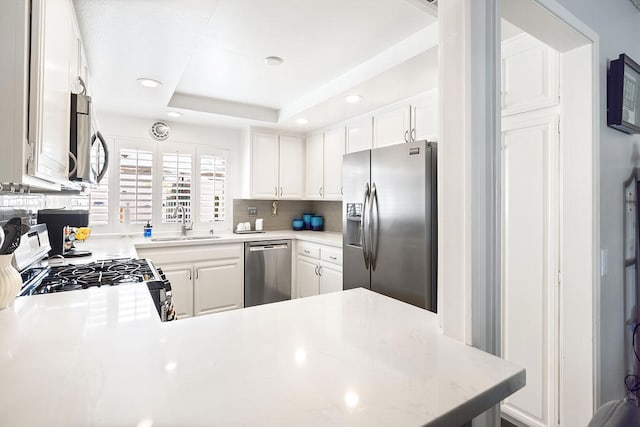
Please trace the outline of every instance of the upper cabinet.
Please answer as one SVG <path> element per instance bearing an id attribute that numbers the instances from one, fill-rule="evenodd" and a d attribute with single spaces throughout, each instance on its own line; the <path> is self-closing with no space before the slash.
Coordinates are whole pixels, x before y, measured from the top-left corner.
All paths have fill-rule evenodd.
<path id="1" fill-rule="evenodd" d="M 531 36 L 524 34 L 502 42 L 502 115 L 504 116 L 556 105 L 559 97 L 559 54 Z"/>
<path id="2" fill-rule="evenodd" d="M 374 131 L 373 147 L 376 148 L 408 142 L 410 137 L 410 124 L 411 110 L 410 105 L 404 105 L 396 106 L 385 111 L 382 111 L 374 115 L 373 127 Z"/>
<path id="3" fill-rule="evenodd" d="M 342 200 L 342 157 L 345 152 L 345 127 L 341 126 L 321 133 L 313 135 L 307 138 L 306 181 L 306 198 L 313 199 Z"/>
<path id="4" fill-rule="evenodd" d="M 251 197 L 256 198 L 279 199 L 301 199 L 304 195 L 304 141 L 300 137 L 280 135 L 263 132 L 253 132 L 251 146 Z"/>
<path id="5" fill-rule="evenodd" d="M 69 185 L 70 94 L 77 91 L 76 83 L 79 69 L 88 74 L 83 54 L 73 7 L 71 0 L 34 0 L 30 2 L 16 1 L 5 1 L 0 3 L 0 53 L 3 59 L 0 64 L 0 125 L 4 130 L 3 154 L 0 158 L 0 184 L 10 183 L 16 189 L 21 186 L 53 190 Z"/>
<path id="6" fill-rule="evenodd" d="M 433 141 L 437 141 L 439 137 L 439 99 L 437 90 L 432 90 L 421 95 L 412 100 L 411 105 L 411 119 L 412 125 L 410 138 L 415 141 L 424 140 Z"/>
<path id="7" fill-rule="evenodd" d="M 373 144 L 373 119 L 370 115 L 365 117 L 349 121 L 346 126 L 346 152 L 349 153 L 371 149 Z"/>

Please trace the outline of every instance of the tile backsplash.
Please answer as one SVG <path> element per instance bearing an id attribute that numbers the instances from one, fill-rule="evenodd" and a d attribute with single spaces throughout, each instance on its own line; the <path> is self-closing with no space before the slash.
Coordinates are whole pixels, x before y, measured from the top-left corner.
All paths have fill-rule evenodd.
<path id="1" fill-rule="evenodd" d="M 296 217 L 301 217 L 303 212 L 311 212 L 324 216 L 325 231 L 336 232 L 342 233 L 342 202 L 338 201 L 310 201 L 282 200 L 278 201 L 277 215 L 273 215 L 273 205 L 274 201 L 264 200 L 234 199 L 233 204 L 233 224 L 234 230 L 239 222 L 250 222 L 252 229 L 255 229 L 255 218 L 264 218 L 264 231 L 284 230 L 292 228 L 292 220 Z M 257 208 L 257 216 L 248 216 L 248 207 L 253 207 Z"/>

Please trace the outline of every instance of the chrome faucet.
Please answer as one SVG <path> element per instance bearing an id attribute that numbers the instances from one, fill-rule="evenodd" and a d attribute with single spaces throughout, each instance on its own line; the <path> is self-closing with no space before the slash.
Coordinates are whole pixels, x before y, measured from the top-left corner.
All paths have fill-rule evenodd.
<path id="1" fill-rule="evenodd" d="M 185 210 L 183 205 L 178 204 L 174 210 L 173 215 L 174 218 L 177 218 L 179 213 L 180 214 L 181 222 L 181 235 L 186 237 L 187 231 L 191 231 L 193 228 L 191 222 L 187 223 L 186 221 L 186 217 Z"/>

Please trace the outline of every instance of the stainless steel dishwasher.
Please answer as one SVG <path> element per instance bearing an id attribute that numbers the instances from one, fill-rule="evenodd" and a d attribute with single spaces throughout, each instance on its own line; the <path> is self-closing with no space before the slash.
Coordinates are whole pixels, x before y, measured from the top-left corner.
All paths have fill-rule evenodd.
<path id="1" fill-rule="evenodd" d="M 291 240 L 280 240 L 276 241 L 267 241 L 245 242 L 244 301 L 244 306 L 248 307 L 262 304 L 287 300 L 291 299 Z"/>

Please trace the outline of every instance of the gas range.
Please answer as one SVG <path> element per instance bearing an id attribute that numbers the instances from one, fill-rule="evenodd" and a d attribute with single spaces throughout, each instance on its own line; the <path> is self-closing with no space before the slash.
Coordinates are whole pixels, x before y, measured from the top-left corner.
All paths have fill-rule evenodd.
<path id="1" fill-rule="evenodd" d="M 49 249 L 47 229 L 45 225 L 40 224 L 33 227 L 33 231 L 19 245 L 24 249 L 16 251 L 15 264 L 20 270 L 23 282 L 20 296 L 25 296 L 54 293 L 78 290 L 104 286 L 116 286 L 121 284 L 140 283 L 146 284 L 162 321 L 175 320 L 175 315 L 171 285 L 160 268 L 156 268 L 151 261 L 144 259 L 125 258 L 96 261 L 84 264 L 71 264 L 55 266 L 44 265 L 41 261 L 45 258 L 37 255 L 47 254 Z"/>

